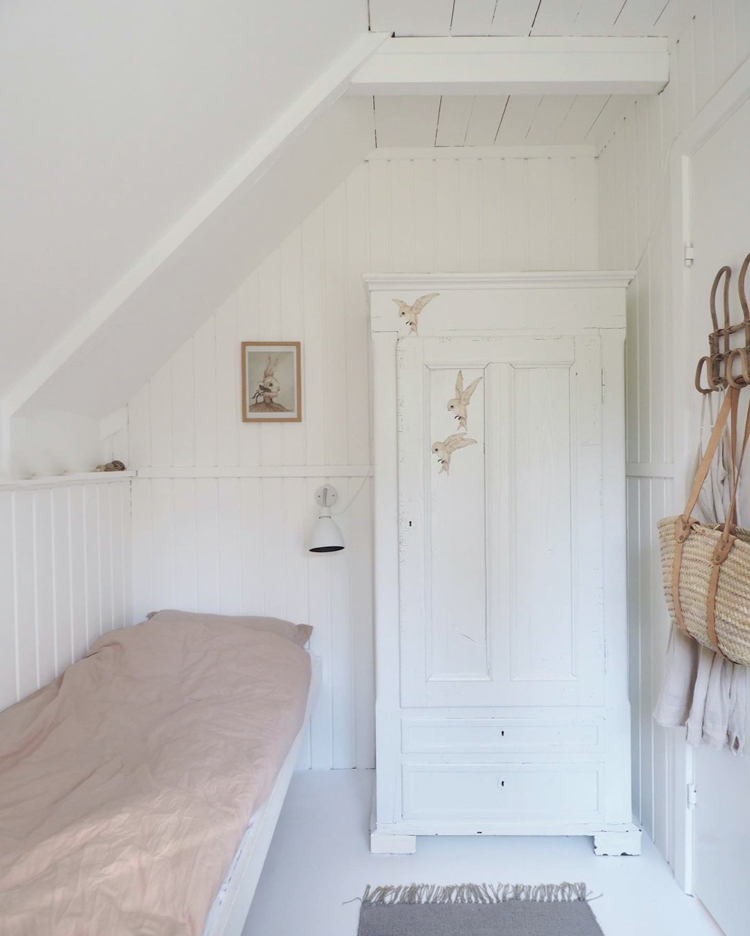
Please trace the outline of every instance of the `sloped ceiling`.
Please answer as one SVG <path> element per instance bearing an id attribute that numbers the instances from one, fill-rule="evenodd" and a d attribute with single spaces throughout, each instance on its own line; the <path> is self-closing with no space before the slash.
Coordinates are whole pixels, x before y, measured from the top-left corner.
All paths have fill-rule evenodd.
<path id="1" fill-rule="evenodd" d="M 311 86 L 367 32 L 366 0 L 158 0 L 132 0 L 117 4 L 64 0 L 20 0 L 0 5 L 0 173 L 4 181 L 0 205 L 0 247 L 3 259 L 0 298 L 0 398 L 5 398 L 95 307 L 238 161 Z M 243 246 L 242 236 L 250 232 L 284 236 L 285 216 L 248 219 L 248 213 L 269 203 L 256 204 L 245 194 L 193 238 L 168 285 L 164 279 L 128 312 L 141 331 L 142 362 L 134 365 L 133 385 L 142 381 L 141 369 L 152 370 L 165 331 L 192 332 L 197 316 L 209 312 L 222 277 L 226 291 L 257 262 L 255 240 Z M 135 349 L 127 343 L 118 356 L 116 342 L 127 315 L 121 315 L 72 359 L 66 374 L 40 384 L 37 402 L 100 417 L 129 396 L 128 364 Z M 318 160 L 321 178 L 298 179 L 287 152 L 270 172 L 269 181 L 282 202 L 287 188 L 303 215 L 325 192 L 334 156 Z M 363 102 L 341 101 L 323 121 L 349 124 L 355 132 L 330 185 L 373 143 Z M 206 257 L 209 274 L 196 302 L 196 282 L 186 278 L 180 291 L 173 290 L 180 277 Z M 298 141 L 314 157 L 321 145 L 312 125 Z M 74 381 L 75 370 L 85 367 L 102 354 L 88 381 Z M 234 225 L 239 234 L 227 257 L 223 246 Z"/>

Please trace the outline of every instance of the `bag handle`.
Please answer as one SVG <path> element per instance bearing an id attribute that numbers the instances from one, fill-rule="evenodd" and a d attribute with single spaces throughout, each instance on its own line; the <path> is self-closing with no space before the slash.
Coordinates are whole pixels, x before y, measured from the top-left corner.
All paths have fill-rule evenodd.
<path id="1" fill-rule="evenodd" d="M 732 492 L 726 519 L 723 525 L 722 535 L 716 545 L 712 559 L 713 564 L 709 584 L 709 590 L 707 600 L 707 633 L 713 649 L 720 656 L 724 657 L 719 647 L 715 623 L 716 601 L 718 590 L 721 567 L 728 557 L 737 537 L 731 532 L 735 528 L 736 514 L 736 503 L 739 486 L 740 471 L 750 436 L 750 407 L 746 418 L 742 444 L 738 459 L 736 456 L 736 431 L 739 391 L 733 387 L 730 391 L 732 395 L 732 431 L 731 454 Z"/>
<path id="2" fill-rule="evenodd" d="M 737 418 L 739 399 L 739 391 L 733 387 L 729 392 L 732 396 L 731 415 L 732 415 L 731 460 L 732 486 L 730 504 L 723 527 L 723 539 L 729 538 L 732 529 L 736 524 L 736 508 L 741 467 L 744 459 L 750 435 L 750 407 L 749 405 L 745 421 L 742 443 L 738 458 L 736 458 L 737 434 Z"/>
<path id="3" fill-rule="evenodd" d="M 739 391 L 731 387 L 725 397 L 702 459 L 696 473 L 683 514 L 676 519 L 674 532 L 675 540 L 675 551 L 673 561 L 671 587 L 675 621 L 686 636 L 691 637 L 684 620 L 680 598 L 680 581 L 683 550 L 693 522 L 692 512 L 696 505 L 731 412 L 735 398 L 739 396 Z M 708 602 L 715 610 L 715 592 L 712 601 Z M 718 588 L 718 575 L 713 587 Z M 711 628 L 708 635 L 711 637 Z M 718 642 L 715 647 L 718 651 Z M 714 566 L 713 572 L 718 568 Z"/>
<path id="4" fill-rule="evenodd" d="M 681 541 L 684 542 L 692 520 L 691 514 L 697 503 L 701 490 L 710 470 L 711 464 L 720 442 L 732 408 L 732 399 L 739 393 L 736 389 L 730 388 L 726 395 L 714 426 L 709 442 L 695 476 L 683 514 L 678 519 L 678 524 L 681 524 Z"/>

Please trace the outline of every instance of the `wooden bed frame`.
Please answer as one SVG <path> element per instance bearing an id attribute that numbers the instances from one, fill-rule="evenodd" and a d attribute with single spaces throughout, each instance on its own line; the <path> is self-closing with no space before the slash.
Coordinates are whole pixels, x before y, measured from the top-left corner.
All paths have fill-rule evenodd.
<path id="1" fill-rule="evenodd" d="M 312 675 L 304 723 L 291 748 L 280 770 L 268 799 L 255 815 L 252 827 L 241 848 L 241 852 L 211 926 L 205 930 L 203 936 L 241 936 L 292 776 L 298 760 L 300 750 L 320 684 L 321 674 L 321 662 L 319 657 L 312 657 Z"/>

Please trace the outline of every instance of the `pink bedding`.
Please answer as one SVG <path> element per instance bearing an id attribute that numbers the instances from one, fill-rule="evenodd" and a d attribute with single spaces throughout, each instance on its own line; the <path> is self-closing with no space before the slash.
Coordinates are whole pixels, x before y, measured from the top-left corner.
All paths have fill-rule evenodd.
<path id="1" fill-rule="evenodd" d="M 263 801 L 303 721 L 310 678 L 308 653 L 282 637 L 223 622 L 159 623 L 158 619 L 108 634 L 97 641 L 88 655 L 46 688 L 0 714 L 0 933 L 4 936 L 199 936 L 250 818 Z"/>

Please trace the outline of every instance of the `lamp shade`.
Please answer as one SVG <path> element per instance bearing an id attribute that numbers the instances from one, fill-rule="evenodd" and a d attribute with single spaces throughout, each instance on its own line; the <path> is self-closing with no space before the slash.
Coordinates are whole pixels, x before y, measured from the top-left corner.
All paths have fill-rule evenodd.
<path id="1" fill-rule="evenodd" d="M 338 526 L 330 516 L 320 516 L 313 527 L 309 551 L 318 553 L 331 552 L 343 550 L 345 546 L 344 540 L 341 532 Z"/>

